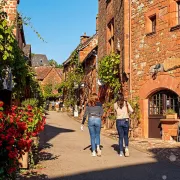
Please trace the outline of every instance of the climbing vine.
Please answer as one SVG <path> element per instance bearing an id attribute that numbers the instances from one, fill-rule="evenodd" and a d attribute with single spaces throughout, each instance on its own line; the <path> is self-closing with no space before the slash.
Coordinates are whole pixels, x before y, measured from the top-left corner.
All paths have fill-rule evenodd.
<path id="1" fill-rule="evenodd" d="M 113 93 L 117 93 L 119 90 L 119 89 L 121 86 L 119 75 L 119 68 L 120 60 L 120 56 L 116 54 L 110 54 L 110 55 L 103 57 L 99 62 L 98 73 L 100 78 L 103 82 L 104 83 L 110 88 Z"/>
<path id="2" fill-rule="evenodd" d="M 63 84 L 65 95 L 66 93 L 65 105 L 68 106 L 77 104 L 78 99 L 77 96 L 77 95 L 81 81 L 82 81 L 83 73 L 79 71 L 76 69 L 75 69 L 71 72 L 69 72 L 67 77 L 66 82 L 65 80 Z"/>
<path id="3" fill-rule="evenodd" d="M 77 49 L 74 51 L 73 51 L 70 57 L 70 66 L 73 66 L 73 70 L 69 72 L 68 73 L 65 81 L 59 85 L 58 91 L 61 92 L 63 88 L 63 92 L 65 96 L 64 102 L 65 100 L 65 105 L 68 106 L 77 104 L 77 103 L 79 99 L 77 98 L 80 84 L 82 80 L 83 76 L 83 68 L 81 64 L 79 62 L 78 53 Z"/>
<path id="4" fill-rule="evenodd" d="M 10 86 L 13 88 L 13 96 L 15 99 L 19 99 L 25 96 L 25 89 L 26 89 L 28 85 L 30 89 L 31 87 L 32 92 L 37 92 L 35 93 L 39 95 L 37 96 L 41 96 L 41 94 L 39 86 L 34 77 L 34 74 L 27 61 L 22 50 L 21 50 L 17 41 L 14 35 L 13 31 L 15 27 L 14 22 L 10 24 L 7 19 L 7 14 L 3 11 L 4 1 L 1 1 L 0 6 L 0 59 L 0 90 L 4 89 L 3 88 L 3 83 L 7 80 L 14 82 L 12 83 L 14 84 Z M 10 78 L 10 74 L 12 74 L 11 80 Z"/>

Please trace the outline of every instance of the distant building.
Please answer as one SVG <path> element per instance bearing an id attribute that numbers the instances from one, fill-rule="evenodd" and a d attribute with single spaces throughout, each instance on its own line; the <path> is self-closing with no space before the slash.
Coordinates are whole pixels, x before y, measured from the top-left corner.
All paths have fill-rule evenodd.
<path id="1" fill-rule="evenodd" d="M 47 85 L 52 85 L 52 94 L 57 94 L 58 92 L 57 88 L 56 90 L 56 85 L 60 84 L 62 82 L 63 76 L 63 70 L 59 68 L 57 68 L 50 66 L 38 66 L 40 67 L 35 67 L 34 70 L 36 73 L 36 79 L 37 79 L 39 83 L 42 88 L 42 89 Z"/>
<path id="2" fill-rule="evenodd" d="M 50 66 L 49 62 L 46 55 L 42 54 L 35 54 L 32 56 L 31 63 L 32 67 L 49 66 Z"/>

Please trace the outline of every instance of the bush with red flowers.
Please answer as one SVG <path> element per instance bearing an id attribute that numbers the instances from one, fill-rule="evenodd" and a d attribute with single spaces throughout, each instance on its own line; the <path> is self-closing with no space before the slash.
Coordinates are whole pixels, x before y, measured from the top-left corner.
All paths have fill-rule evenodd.
<path id="1" fill-rule="evenodd" d="M 3 102 L 0 101 L 0 180 L 8 179 L 12 179 L 12 176 L 13 178 L 15 172 L 19 169 L 19 164 L 18 160 L 25 152 L 29 152 L 31 148 L 32 144 L 32 137 L 37 136 L 38 133 L 44 129 L 45 121 L 45 117 L 43 113 L 43 110 L 40 108 L 29 106 L 26 108 L 14 106 L 9 110 L 3 110 Z"/>

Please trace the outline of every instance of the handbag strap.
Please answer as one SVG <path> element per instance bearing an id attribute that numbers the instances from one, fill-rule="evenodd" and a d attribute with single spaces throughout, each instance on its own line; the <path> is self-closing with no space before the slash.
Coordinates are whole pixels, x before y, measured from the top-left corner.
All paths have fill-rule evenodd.
<path id="1" fill-rule="evenodd" d="M 127 101 L 125 101 L 128 114 L 129 114 L 129 110 Z"/>

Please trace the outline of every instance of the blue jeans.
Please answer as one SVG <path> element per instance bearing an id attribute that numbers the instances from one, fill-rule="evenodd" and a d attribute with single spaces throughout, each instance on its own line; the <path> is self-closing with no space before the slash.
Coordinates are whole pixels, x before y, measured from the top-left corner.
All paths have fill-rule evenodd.
<path id="1" fill-rule="evenodd" d="M 92 151 L 95 151 L 96 149 L 96 145 L 100 145 L 100 139 L 101 123 L 101 118 L 97 117 L 90 117 L 88 120 L 88 125 L 90 136 L 91 141 L 91 145 Z"/>
<path id="2" fill-rule="evenodd" d="M 125 119 L 117 119 L 116 122 L 116 127 L 118 131 L 119 139 L 119 148 L 121 153 L 123 150 L 123 140 L 124 140 L 126 148 L 127 146 L 128 148 L 129 141 L 128 137 L 129 127 L 129 119 L 128 121 Z"/>

